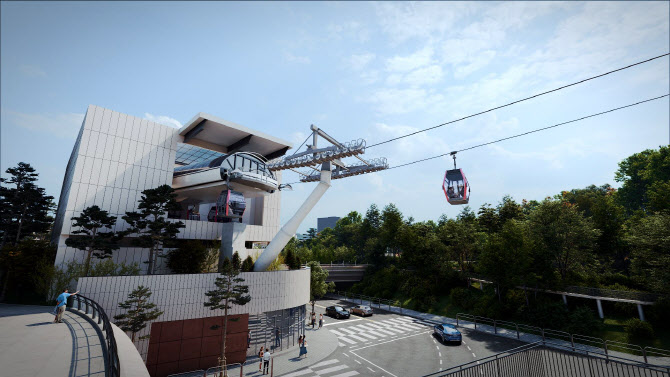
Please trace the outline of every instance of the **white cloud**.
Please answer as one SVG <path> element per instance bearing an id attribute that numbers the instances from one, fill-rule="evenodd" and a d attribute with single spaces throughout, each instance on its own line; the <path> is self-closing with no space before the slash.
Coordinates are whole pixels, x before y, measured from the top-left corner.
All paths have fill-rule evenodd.
<path id="1" fill-rule="evenodd" d="M 13 123 L 21 127 L 32 130 L 50 134 L 63 138 L 75 139 L 82 124 L 84 118 L 84 114 L 76 113 L 44 114 L 34 114 L 18 112 L 2 109 L 3 118 L 7 115 L 10 124 Z"/>
<path id="2" fill-rule="evenodd" d="M 441 67 L 437 65 L 432 65 L 432 66 L 421 68 L 414 71 L 408 74 L 405 78 L 405 82 L 413 86 L 417 86 L 434 84 L 442 80 L 443 76 L 443 72 Z"/>
<path id="3" fill-rule="evenodd" d="M 305 56 L 297 56 L 292 54 L 288 52 L 284 52 L 284 57 L 287 61 L 302 64 L 309 64 L 311 63 L 311 59 L 309 57 Z"/>
<path id="4" fill-rule="evenodd" d="M 366 100 L 377 105 L 377 109 L 380 113 L 387 114 L 400 114 L 426 108 L 444 100 L 444 95 L 435 92 L 417 88 L 403 89 L 388 88 L 377 90 Z"/>
<path id="5" fill-rule="evenodd" d="M 434 52 L 432 48 L 428 47 L 424 47 L 424 48 L 412 54 L 405 56 L 395 56 L 389 59 L 387 59 L 386 64 L 388 70 L 394 72 L 406 72 L 431 64 L 433 61 L 432 57 Z"/>
<path id="6" fill-rule="evenodd" d="M 37 65 L 27 65 L 21 64 L 23 65 L 19 65 L 19 68 L 20 72 L 29 77 L 46 77 L 47 75 L 45 71 L 40 67 Z"/>
<path id="7" fill-rule="evenodd" d="M 349 64 L 352 69 L 359 71 L 366 67 L 371 61 L 375 59 L 375 54 L 371 53 L 366 53 L 362 54 L 356 54 L 352 55 L 349 59 Z"/>
<path id="8" fill-rule="evenodd" d="M 183 125 L 177 120 L 173 118 L 163 115 L 154 115 L 149 113 L 145 113 L 144 115 L 145 119 L 149 120 L 153 122 L 173 127 L 178 129 L 182 127 Z"/>
<path id="9" fill-rule="evenodd" d="M 496 55 L 496 52 L 492 50 L 488 50 L 482 52 L 475 58 L 471 60 L 468 64 L 457 67 L 454 71 L 454 77 L 457 79 L 462 79 L 474 72 L 483 68 L 489 64 L 493 59 Z"/>
<path id="10" fill-rule="evenodd" d="M 340 39 L 344 37 L 356 40 L 361 43 L 367 42 L 370 38 L 370 34 L 369 30 L 360 23 L 356 21 L 348 21 L 343 23 L 333 24 L 329 25 L 327 29 L 329 32 L 331 37 Z"/>

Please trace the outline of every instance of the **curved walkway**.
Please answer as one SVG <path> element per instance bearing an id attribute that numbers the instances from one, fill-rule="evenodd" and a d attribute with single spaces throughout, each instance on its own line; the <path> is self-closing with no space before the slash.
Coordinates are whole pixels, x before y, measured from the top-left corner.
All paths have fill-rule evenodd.
<path id="1" fill-rule="evenodd" d="M 105 373 L 105 365 L 100 336 L 94 325 L 81 315 L 67 311 L 63 314 L 63 323 L 57 324 L 53 323 L 54 316 L 49 313 L 54 307 L 0 304 L 0 364 L 2 368 L 2 375 L 17 377 L 22 376 L 66 376 L 70 377 L 91 376 L 103 377 Z"/>

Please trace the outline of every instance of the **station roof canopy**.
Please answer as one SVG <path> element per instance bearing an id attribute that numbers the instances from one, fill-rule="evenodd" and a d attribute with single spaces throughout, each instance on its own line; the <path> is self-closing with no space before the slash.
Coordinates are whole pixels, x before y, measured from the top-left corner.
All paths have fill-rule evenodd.
<path id="1" fill-rule="evenodd" d="M 190 144 L 214 150 L 225 153 L 231 153 L 241 151 L 256 152 L 261 154 L 269 160 L 283 156 L 293 144 L 281 139 L 234 123 L 206 113 L 199 113 L 180 129 L 179 134 L 184 137 L 183 143 Z"/>

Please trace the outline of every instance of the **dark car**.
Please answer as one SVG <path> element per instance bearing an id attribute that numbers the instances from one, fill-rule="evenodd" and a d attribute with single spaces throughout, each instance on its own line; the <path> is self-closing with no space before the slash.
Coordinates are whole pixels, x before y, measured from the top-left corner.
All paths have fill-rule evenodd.
<path id="1" fill-rule="evenodd" d="M 363 305 L 358 305 L 350 309 L 351 314 L 357 314 L 363 316 L 370 316 L 373 314 L 373 310 L 369 306 Z"/>
<path id="2" fill-rule="evenodd" d="M 462 342 L 462 336 L 459 330 L 457 330 L 455 326 L 451 324 L 440 324 L 434 326 L 434 333 L 437 337 L 441 339 L 442 342 L 456 342 L 460 345 Z"/>
<path id="3" fill-rule="evenodd" d="M 349 318 L 351 313 L 340 306 L 330 306 L 326 308 L 326 315 L 337 318 Z"/>

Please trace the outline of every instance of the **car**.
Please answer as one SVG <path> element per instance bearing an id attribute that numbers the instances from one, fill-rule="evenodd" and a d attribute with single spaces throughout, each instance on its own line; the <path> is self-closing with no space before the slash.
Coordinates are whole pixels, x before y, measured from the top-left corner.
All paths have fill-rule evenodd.
<path id="1" fill-rule="evenodd" d="M 449 324 L 439 324 L 434 326 L 434 335 L 438 337 L 443 342 L 456 342 L 460 345 L 462 342 L 462 335 L 455 325 Z"/>
<path id="2" fill-rule="evenodd" d="M 363 305 L 358 305 L 350 309 L 351 314 L 357 314 L 363 316 L 370 316 L 373 314 L 373 310 L 369 306 Z"/>
<path id="3" fill-rule="evenodd" d="M 326 315 L 336 318 L 349 318 L 351 313 L 340 306 L 330 306 L 326 308 Z"/>

